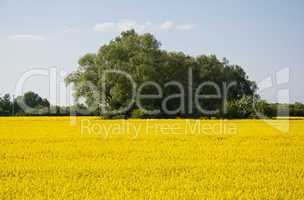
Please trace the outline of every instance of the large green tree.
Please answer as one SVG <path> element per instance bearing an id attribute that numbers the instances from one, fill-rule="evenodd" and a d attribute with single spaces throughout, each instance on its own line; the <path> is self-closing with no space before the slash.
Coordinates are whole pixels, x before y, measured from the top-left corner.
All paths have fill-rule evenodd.
<path id="1" fill-rule="evenodd" d="M 196 57 L 188 56 L 181 52 L 170 52 L 160 49 L 160 43 L 153 35 L 148 33 L 141 35 L 137 34 L 133 29 L 122 33 L 107 44 L 102 46 L 96 54 L 89 53 L 83 56 L 79 61 L 79 68 L 66 78 L 66 84 L 74 84 L 76 99 L 84 98 L 87 105 L 94 109 L 101 108 L 106 108 L 109 110 L 116 110 L 131 105 L 123 114 L 130 115 L 133 111 L 138 109 L 137 104 L 130 104 L 134 94 L 134 86 L 129 78 L 133 79 L 137 87 L 150 82 L 156 83 L 160 88 L 163 94 L 160 98 L 152 98 L 141 101 L 141 105 L 147 110 L 159 110 L 160 112 L 152 114 L 155 116 L 198 116 L 202 115 L 201 110 L 196 107 L 190 109 L 188 105 L 195 102 L 193 96 L 197 87 L 204 83 L 209 81 L 219 86 L 221 98 L 213 99 L 200 99 L 199 103 L 205 110 L 217 110 L 217 115 L 221 115 L 225 110 L 222 102 L 240 99 L 244 96 L 253 96 L 257 87 L 254 82 L 250 81 L 247 75 L 241 67 L 236 65 L 230 65 L 225 58 L 222 62 L 214 55 L 207 56 L 203 55 Z M 152 84 L 146 84 L 141 91 L 144 94 L 159 94 L 158 89 Z M 211 95 L 217 92 L 213 85 L 207 85 L 206 87 L 202 87 L 198 94 L 207 94 Z M 227 94 L 227 99 L 224 99 L 225 91 L 222 86 L 234 82 L 237 84 L 230 88 Z M 115 71 L 120 73 L 109 73 L 109 70 Z M 120 74 L 127 73 L 130 77 Z M 181 93 L 183 97 L 176 95 L 175 94 Z M 191 83 L 190 81 L 189 72 L 191 72 Z M 164 103 L 167 110 L 164 110 Z M 171 82 L 180 83 L 178 85 Z M 101 97 L 105 97 L 103 102 Z M 136 99 L 139 93 L 136 93 Z"/>

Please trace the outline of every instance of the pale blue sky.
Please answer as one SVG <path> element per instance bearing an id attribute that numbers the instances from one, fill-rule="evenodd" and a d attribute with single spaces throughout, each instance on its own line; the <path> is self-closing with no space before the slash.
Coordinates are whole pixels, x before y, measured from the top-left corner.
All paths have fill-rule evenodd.
<path id="1" fill-rule="evenodd" d="M 288 67 L 290 71 L 290 79 L 289 84 L 269 90 L 265 90 L 262 94 L 267 100 L 276 101 L 276 89 L 290 87 L 290 101 L 304 101 L 304 81 L 302 77 L 304 73 L 304 1 L 298 0 L 283 1 L 275 0 L 261 1 L 230 0 L 216 1 L 191 0 L 185 1 L 163 1 L 159 0 L 149 1 L 138 1 L 134 0 L 116 1 L 89 0 L 85 1 L 67 0 L 52 0 L 48 1 L 36 0 L 0 0 L 0 70 L 0 93 L 15 93 L 15 85 L 24 72 L 33 68 L 43 68 L 56 67 L 67 72 L 71 72 L 77 68 L 77 59 L 87 52 L 96 52 L 99 47 L 117 35 L 119 31 L 132 26 L 142 32 L 152 32 L 163 44 L 162 48 L 169 50 L 182 51 L 190 55 L 209 54 L 215 54 L 220 58 L 227 57 L 231 63 L 242 65 L 252 80 L 259 82 L 281 69 Z M 41 77 L 30 79 L 25 86 L 25 90 L 32 90 L 40 93 L 47 98 L 49 93 L 48 79 Z"/>

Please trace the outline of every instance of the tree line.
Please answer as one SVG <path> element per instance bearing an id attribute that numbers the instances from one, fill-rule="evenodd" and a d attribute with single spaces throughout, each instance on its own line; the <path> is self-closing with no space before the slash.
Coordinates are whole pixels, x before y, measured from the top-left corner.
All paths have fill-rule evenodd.
<path id="1" fill-rule="evenodd" d="M 94 112 L 90 112 L 87 106 L 82 104 L 77 104 L 73 106 L 65 106 L 51 105 L 46 98 L 45 100 L 37 94 L 33 92 L 28 92 L 23 95 L 13 99 L 11 95 L 7 94 L 3 95 L 0 99 L 0 116 L 68 116 L 72 114 L 74 115 L 93 116 L 100 116 L 101 114 L 98 110 Z M 264 115 L 268 117 L 287 116 L 304 116 L 304 104 L 297 102 L 293 104 L 268 103 L 265 101 L 260 101 L 258 105 L 262 108 L 258 108 Z M 255 118 L 257 117 L 252 105 L 252 100 L 247 95 L 239 100 L 229 102 L 228 111 L 226 115 L 221 117 L 226 118 Z M 29 104 L 31 108 L 27 110 L 20 107 L 18 102 L 22 99 Z M 139 114 L 130 117 L 138 118 L 144 117 Z M 116 116 L 118 118 L 122 116 Z"/>
<path id="2" fill-rule="evenodd" d="M 8 94 L 0 98 L 0 115 L 68 115 L 72 113 L 76 115 L 96 115 L 108 118 L 174 118 L 178 117 L 187 118 L 250 118 L 282 116 L 304 116 L 304 107 L 302 103 L 289 104 L 273 104 L 261 99 L 256 93 L 257 89 L 256 83 L 250 79 L 241 66 L 230 64 L 226 58 L 220 60 L 214 55 L 205 55 L 193 56 L 187 55 L 182 52 L 171 52 L 161 49 L 161 44 L 151 33 L 138 34 L 133 30 L 123 32 L 117 37 L 101 47 L 96 53 L 88 53 L 79 59 L 79 68 L 66 78 L 66 83 L 74 86 L 74 96 L 76 100 L 84 99 L 86 104 L 78 104 L 68 107 L 62 107 L 50 104 L 47 99 L 42 98 L 34 92 L 28 92 L 23 95 L 13 99 Z"/>
<path id="3" fill-rule="evenodd" d="M 37 94 L 30 91 L 21 96 L 13 99 L 11 95 L 7 94 L 0 96 L 0 116 L 67 116 L 71 115 L 86 116 L 98 116 L 102 115 L 98 110 L 91 112 L 87 106 L 83 104 L 78 104 L 71 106 L 65 106 L 51 105 L 47 99 L 41 97 Z M 259 101 L 260 108 L 256 108 L 260 111 L 267 117 L 288 116 L 295 116 L 304 117 L 304 104 L 297 102 L 293 104 L 268 103 L 265 101 Z M 240 98 L 240 100 L 229 102 L 227 115 L 223 116 L 219 116 L 217 117 L 237 119 L 242 118 L 257 118 L 256 111 L 253 107 L 251 98 L 247 96 Z M 28 103 L 32 107 L 27 110 L 20 107 L 19 103 L 18 103 L 21 99 Z M 137 118 L 144 117 L 139 114 L 135 114 L 131 117 Z M 116 116 L 117 119 L 122 116 Z M 203 117 L 202 115 L 197 117 Z"/>

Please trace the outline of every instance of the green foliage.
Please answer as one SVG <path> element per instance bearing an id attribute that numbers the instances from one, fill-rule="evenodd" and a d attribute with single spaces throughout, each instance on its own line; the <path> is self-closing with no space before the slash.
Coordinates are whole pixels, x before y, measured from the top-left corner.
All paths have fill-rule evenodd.
<path id="1" fill-rule="evenodd" d="M 7 116 L 11 114 L 12 110 L 12 105 L 11 98 L 9 94 L 6 94 L 2 97 L 0 97 L 0 115 L 5 116 Z"/>
<path id="2" fill-rule="evenodd" d="M 130 100 L 132 97 L 133 86 L 127 78 L 118 74 L 108 74 L 107 78 L 103 80 L 102 76 L 106 70 L 117 70 L 129 73 L 138 86 L 150 80 L 160 85 L 164 95 L 162 98 L 156 99 L 143 100 L 142 104 L 144 108 L 150 108 L 153 110 L 161 110 L 162 117 L 168 117 L 167 113 L 162 110 L 162 101 L 173 94 L 180 93 L 180 88 L 174 86 L 164 87 L 165 83 L 175 81 L 181 84 L 185 91 L 189 88 L 188 72 L 191 68 L 193 72 L 193 85 L 192 90 L 202 83 L 207 81 L 211 81 L 221 86 L 225 83 L 237 82 L 236 87 L 232 87 L 228 95 L 228 101 L 235 100 L 247 95 L 253 95 L 256 89 L 255 83 L 249 80 L 247 75 L 240 66 L 234 65 L 229 65 L 227 59 L 220 61 L 215 55 L 207 56 L 203 55 L 196 57 L 188 56 L 181 52 L 168 52 L 160 49 L 160 42 L 155 39 L 153 35 L 149 34 L 138 35 L 134 30 L 122 32 L 122 34 L 100 48 L 97 54 L 85 54 L 79 61 L 79 66 L 78 70 L 70 74 L 66 79 L 66 84 L 73 84 L 75 87 L 75 97 L 80 98 L 84 97 L 88 106 L 104 107 L 108 110 L 117 110 L 125 107 L 130 104 Z M 187 105 L 195 100 L 189 97 L 189 93 L 195 91 L 189 91 L 184 94 L 185 101 L 182 109 L 178 110 L 182 98 L 172 98 L 167 102 L 169 110 L 175 110 L 177 112 L 168 115 L 178 116 L 200 116 L 200 111 L 195 108 L 192 113 L 186 105 Z M 203 107 L 208 110 L 213 109 L 220 108 L 224 99 L 211 99 L 200 102 Z M 202 94 L 214 94 L 214 88 L 203 87 Z M 142 91 L 147 94 L 155 94 L 155 88 L 151 87 L 147 87 Z M 127 116 L 138 108 L 133 104 L 124 114 Z M 102 102 L 100 98 L 100 93 L 105 94 L 106 102 Z M 91 89 L 89 85 L 95 85 L 94 90 Z M 155 118 L 160 113 L 152 115 Z M 102 88 L 102 81 L 106 82 Z"/>
<path id="3" fill-rule="evenodd" d="M 50 105 L 49 101 L 46 99 L 41 98 L 38 94 L 35 93 L 30 91 L 31 92 L 26 92 L 23 96 L 19 96 L 15 99 L 14 104 L 15 111 L 16 113 L 21 112 L 21 114 L 26 113 L 24 114 L 35 115 L 44 115 L 48 113 L 49 113 L 49 109 Z"/>

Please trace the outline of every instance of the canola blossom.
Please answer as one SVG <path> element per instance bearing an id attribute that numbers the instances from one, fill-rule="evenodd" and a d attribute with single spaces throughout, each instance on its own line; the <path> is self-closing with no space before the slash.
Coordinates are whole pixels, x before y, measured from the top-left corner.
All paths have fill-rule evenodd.
<path id="1" fill-rule="evenodd" d="M 300 199 L 304 197 L 304 121 L 300 119 L 282 119 L 269 121 L 257 120 L 186 120 L 182 119 L 170 120 L 103 120 L 96 117 L 15 117 L 13 118 L 0 118 L 0 199 Z M 276 125 L 287 125 L 288 132 L 281 131 Z"/>

